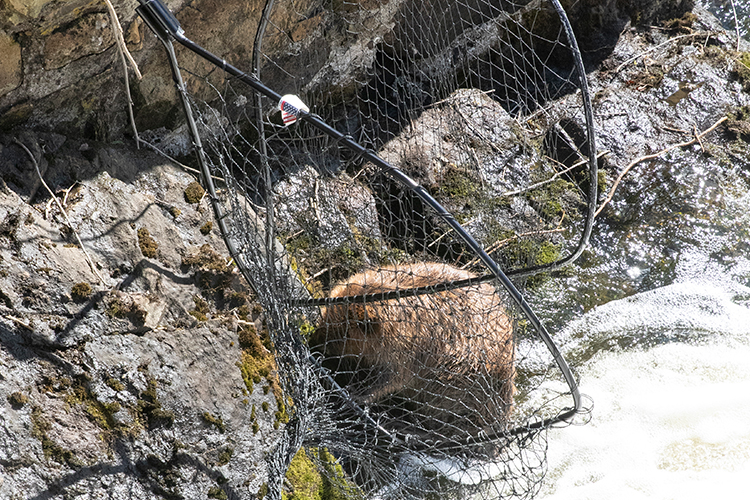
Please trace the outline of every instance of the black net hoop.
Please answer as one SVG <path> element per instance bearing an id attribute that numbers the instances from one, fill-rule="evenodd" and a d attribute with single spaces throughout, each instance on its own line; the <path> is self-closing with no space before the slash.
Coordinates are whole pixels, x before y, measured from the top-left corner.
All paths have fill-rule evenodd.
<path id="1" fill-rule="evenodd" d="M 289 420 L 268 462 L 268 496 L 280 499 L 285 472 L 301 446 L 342 493 L 353 498 L 533 498 L 545 473 L 546 429 L 569 422 L 581 409 L 581 397 L 573 375 L 552 339 L 508 275 L 523 277 L 568 264 L 580 254 L 590 235 L 596 199 L 596 154 L 585 74 L 571 28 L 559 3 L 431 4 L 419 14 L 411 2 L 344 4 L 318 22 L 346 28 L 347 46 L 379 41 L 346 59 L 351 65 L 333 67 L 334 53 L 310 75 L 298 75 L 261 51 L 266 39 L 285 35 L 295 50 L 289 19 L 311 19 L 310 13 L 296 13 L 294 1 L 268 2 L 256 37 L 252 77 L 191 41 L 172 14 L 157 0 L 142 0 L 138 11 L 167 49 L 205 186 L 227 247 L 264 310 Z M 179 66 L 172 43 L 174 39 L 227 74 Z M 284 97 L 260 82 L 263 77 L 289 87 Z"/>

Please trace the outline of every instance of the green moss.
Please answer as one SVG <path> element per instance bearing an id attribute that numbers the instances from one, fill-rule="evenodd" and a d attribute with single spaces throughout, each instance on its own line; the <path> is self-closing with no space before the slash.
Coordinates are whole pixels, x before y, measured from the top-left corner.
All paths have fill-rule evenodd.
<path id="1" fill-rule="evenodd" d="M 40 441 L 45 458 L 50 459 L 75 469 L 81 468 L 84 464 L 78 459 L 73 451 L 64 448 L 53 441 L 47 434 L 51 429 L 51 425 L 44 417 L 41 408 L 35 406 L 32 410 L 31 418 L 32 424 L 32 428 L 31 435 Z"/>
<path id="2" fill-rule="evenodd" d="M 213 487 L 209 489 L 208 494 L 208 498 L 210 498 L 218 500 L 227 500 L 228 497 L 225 491 L 220 487 Z"/>
<path id="3" fill-rule="evenodd" d="M 209 244 L 203 244 L 197 252 L 182 259 L 182 266 L 195 270 L 195 276 L 198 286 L 203 290 L 207 292 L 220 292 L 222 295 L 230 286 L 233 278 L 232 269 L 227 262 L 224 257 L 217 252 Z"/>
<path id="4" fill-rule="evenodd" d="M 83 282 L 74 285 L 71 289 L 71 296 L 75 302 L 83 302 L 89 299 L 92 293 L 92 289 L 89 283 Z"/>
<path id="5" fill-rule="evenodd" d="M 188 312 L 199 321 L 204 321 L 208 320 L 207 315 L 210 311 L 210 308 L 207 302 L 201 297 L 196 295 L 192 298 L 196 307 Z"/>
<path id="6" fill-rule="evenodd" d="M 481 183 L 477 181 L 476 176 L 473 170 L 459 167 L 453 164 L 450 164 L 444 175 L 439 187 L 439 192 L 444 196 L 454 200 L 459 200 L 465 202 L 470 202 L 483 195 L 481 187 Z"/>
<path id="7" fill-rule="evenodd" d="M 293 491 L 289 492 L 282 492 L 282 499 L 287 500 L 321 500 L 322 479 L 315 466 L 308 457 L 304 448 L 301 448 L 293 458 L 286 473 L 286 478 Z"/>
<path id="8" fill-rule="evenodd" d="M 194 204 L 199 203 L 203 197 L 205 193 L 204 189 L 198 182 L 194 181 L 187 186 L 184 192 L 184 198 L 187 203 Z"/>
<path id="9" fill-rule="evenodd" d="M 747 92 L 750 91 L 750 53 L 746 52 L 742 52 L 735 58 L 734 73 L 739 82 L 743 85 L 743 89 Z"/>
<path id="10" fill-rule="evenodd" d="M 693 12 L 688 11 L 680 18 L 674 18 L 662 22 L 662 26 L 666 29 L 688 34 L 693 32 L 692 27 L 698 18 Z"/>
<path id="11" fill-rule="evenodd" d="M 20 392 L 14 392 L 7 397 L 8 402 L 15 408 L 19 408 L 23 406 L 28 403 L 28 396 Z"/>
<path id="12" fill-rule="evenodd" d="M 575 185 L 571 182 L 562 179 L 558 179 L 528 193 L 527 198 L 534 208 L 547 220 L 554 219 L 558 219 L 562 216 L 564 211 L 563 200 L 575 192 Z"/>
<path id="13" fill-rule="evenodd" d="M 259 431 L 259 424 L 256 420 L 252 425 L 252 430 L 253 434 L 257 434 Z"/>
<path id="14" fill-rule="evenodd" d="M 537 248 L 535 260 L 535 264 L 539 266 L 544 265 L 550 264 L 556 261 L 560 258 L 560 250 L 558 246 L 553 244 L 548 241 L 543 241 Z"/>
<path id="15" fill-rule="evenodd" d="M 523 266 L 534 266 L 545 265 L 554 262 L 559 259 L 560 251 L 558 247 L 550 242 L 546 241 L 539 243 L 529 240 L 518 239 L 511 242 L 503 249 L 502 254 L 504 258 L 507 262 L 519 264 Z"/>
<path id="16" fill-rule="evenodd" d="M 213 225 L 212 221 L 208 221 L 200 228 L 200 232 L 204 235 L 208 235 L 211 231 L 213 227 Z"/>
<path id="17" fill-rule="evenodd" d="M 204 412 L 202 416 L 203 420 L 217 428 L 221 434 L 226 431 L 226 427 L 221 416 L 215 416 L 208 412 Z"/>
<path id="18" fill-rule="evenodd" d="M 170 427 L 174 424 L 175 417 L 174 412 L 163 409 L 157 395 L 157 389 L 158 383 L 154 379 L 149 379 L 146 390 L 140 393 L 137 405 L 137 413 L 140 420 L 151 429 L 163 426 Z"/>
<path id="19" fill-rule="evenodd" d="M 254 385 L 260 383 L 263 377 L 268 377 L 275 368 L 273 357 L 271 354 L 255 356 L 251 354 L 248 350 L 243 350 L 241 357 L 241 362 L 236 364 L 240 369 L 244 383 L 247 389 L 248 393 L 252 394 Z"/>
<path id="20" fill-rule="evenodd" d="M 265 497 L 268 493 L 268 487 L 267 483 L 263 483 L 259 488 L 257 495 L 258 500 L 265 498 Z"/>
<path id="21" fill-rule="evenodd" d="M 357 486 L 348 479 L 341 465 L 336 461 L 335 457 L 324 448 L 319 448 L 317 458 L 323 470 L 323 482 L 321 494 L 321 498 L 325 500 L 339 500 L 364 499 L 365 495 Z"/>
<path id="22" fill-rule="evenodd" d="M 45 381 L 45 390 L 53 390 L 56 392 L 64 393 L 63 399 L 67 405 L 71 407 L 78 406 L 82 407 L 90 421 L 94 423 L 104 431 L 121 431 L 120 426 L 114 418 L 114 414 L 122 408 L 118 402 L 113 402 L 107 403 L 99 401 L 90 389 L 91 378 L 86 374 L 77 376 L 73 381 L 66 377 L 62 377 L 56 381 Z"/>
<path id="23" fill-rule="evenodd" d="M 139 247 L 144 257 L 151 258 L 156 258 L 157 256 L 158 245 L 151 235 L 147 228 L 141 226 L 137 232 Z"/>
<path id="24" fill-rule="evenodd" d="M 238 339 L 240 347 L 244 349 L 248 349 L 253 356 L 257 356 L 262 354 L 264 350 L 263 345 L 259 337 L 255 326 L 251 324 L 243 324 L 238 329 Z"/>
<path id="25" fill-rule="evenodd" d="M 597 187 L 598 193 L 605 193 L 607 185 L 607 172 L 602 169 L 597 169 Z"/>
<path id="26" fill-rule="evenodd" d="M 285 483 L 290 486 L 290 491 L 282 491 L 282 498 L 286 500 L 344 500 L 364 497 L 361 491 L 347 479 L 340 464 L 338 464 L 333 456 L 324 449 L 309 449 L 301 448 L 292 460 L 288 469 Z"/>
<path id="27" fill-rule="evenodd" d="M 263 401 L 261 405 L 261 407 L 264 412 L 268 412 L 269 406 L 269 405 L 267 401 Z"/>
<path id="28" fill-rule="evenodd" d="M 107 430 L 115 430 L 118 426 L 113 416 L 116 413 L 122 408 L 118 402 L 104 403 L 91 399 L 85 403 L 85 410 L 89 418 L 101 428 Z"/>
<path id="29" fill-rule="evenodd" d="M 117 295 L 112 294 L 108 302 L 106 309 L 107 316 L 111 318 L 128 319 L 134 323 L 141 324 L 146 320 L 147 312 L 139 307 L 134 301 L 125 299 Z"/>
<path id="30" fill-rule="evenodd" d="M 114 390 L 119 392 L 124 390 L 125 388 L 124 386 L 118 379 L 114 378 L 110 378 L 105 381 L 106 385 Z"/>
<path id="31" fill-rule="evenodd" d="M 277 429 L 279 428 L 281 424 L 285 424 L 289 422 L 289 418 L 288 408 L 283 399 L 283 397 L 276 397 L 277 405 L 277 410 L 274 415 L 275 417 L 274 424 L 274 428 Z"/>
<path id="32" fill-rule="evenodd" d="M 219 453 L 217 460 L 217 465 L 222 466 L 228 464 L 232 457 L 235 450 L 231 447 L 227 447 Z"/>
<path id="33" fill-rule="evenodd" d="M 303 338 L 308 339 L 315 331 L 315 326 L 311 323 L 307 321 L 303 321 L 300 326 L 300 334 L 301 334 Z"/>
<path id="34" fill-rule="evenodd" d="M 180 214 L 181 216 L 181 211 L 179 208 L 172 206 L 168 210 L 174 219 L 175 218 L 179 217 Z"/>

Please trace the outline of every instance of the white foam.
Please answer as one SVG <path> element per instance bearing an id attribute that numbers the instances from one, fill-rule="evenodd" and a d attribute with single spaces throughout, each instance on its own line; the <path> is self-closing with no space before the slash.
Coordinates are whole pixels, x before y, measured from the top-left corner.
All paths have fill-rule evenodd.
<path id="1" fill-rule="evenodd" d="M 551 431 L 548 456 L 550 467 L 541 498 L 553 500 L 619 499 L 702 500 L 709 498 L 738 498 L 739 492 L 746 492 L 750 468 L 750 310 L 747 305 L 748 288 L 737 285 L 691 281 L 640 294 L 632 298 L 610 303 L 593 311 L 572 325 L 568 333 L 582 344 L 616 330 L 658 329 L 665 333 L 671 328 L 694 329 L 701 342 L 667 343 L 644 349 L 602 351 L 579 369 L 582 391 L 592 397 L 595 404 L 591 422 L 586 425 Z"/>

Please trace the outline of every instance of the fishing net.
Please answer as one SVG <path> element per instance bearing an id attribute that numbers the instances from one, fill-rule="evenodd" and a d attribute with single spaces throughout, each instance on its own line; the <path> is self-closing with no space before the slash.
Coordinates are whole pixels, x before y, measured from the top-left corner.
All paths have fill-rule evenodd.
<path id="1" fill-rule="evenodd" d="M 314 9 L 302 1 L 279 0 L 267 3 L 255 40 L 251 76 L 233 76 L 198 63 L 174 70 L 216 217 L 229 249 L 263 307 L 290 418 L 269 460 L 268 495 L 279 499 L 286 468 L 301 445 L 339 491 L 352 498 L 531 498 L 539 489 L 545 471 L 546 429 L 570 419 L 581 407 L 573 376 L 543 326 L 502 269 L 521 278 L 568 263 L 580 253 L 590 231 L 596 194 L 596 161 L 581 62 L 558 3 L 365 1 L 354 3 L 334 1 L 328 9 Z M 187 44 L 169 19 L 156 29 L 176 65 L 171 38 Z M 292 105 L 280 113 L 278 97 L 253 81 L 273 82 Z M 305 45 L 316 30 L 334 33 L 327 47 Z M 150 25 L 159 24 L 160 7 L 153 13 L 139 11 Z"/>

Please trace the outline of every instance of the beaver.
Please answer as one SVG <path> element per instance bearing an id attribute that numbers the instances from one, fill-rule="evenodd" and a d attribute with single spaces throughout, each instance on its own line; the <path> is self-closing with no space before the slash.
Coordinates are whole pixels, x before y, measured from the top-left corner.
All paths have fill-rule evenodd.
<path id="1" fill-rule="evenodd" d="M 512 409 L 515 386 L 514 346 L 512 322 L 496 290 L 490 284 L 476 284 L 450 290 L 437 287 L 434 293 L 384 300 L 356 300 L 322 307 L 320 320 L 309 341 L 311 348 L 322 354 L 323 364 L 332 371 L 337 381 L 346 388 L 353 399 L 388 421 L 392 428 L 433 440 L 458 440 L 476 436 L 483 432 L 491 435 L 502 431 Z M 374 294 L 436 285 L 477 277 L 471 273 L 443 263 L 425 262 L 380 268 L 355 275 L 331 289 L 330 298 Z"/>

